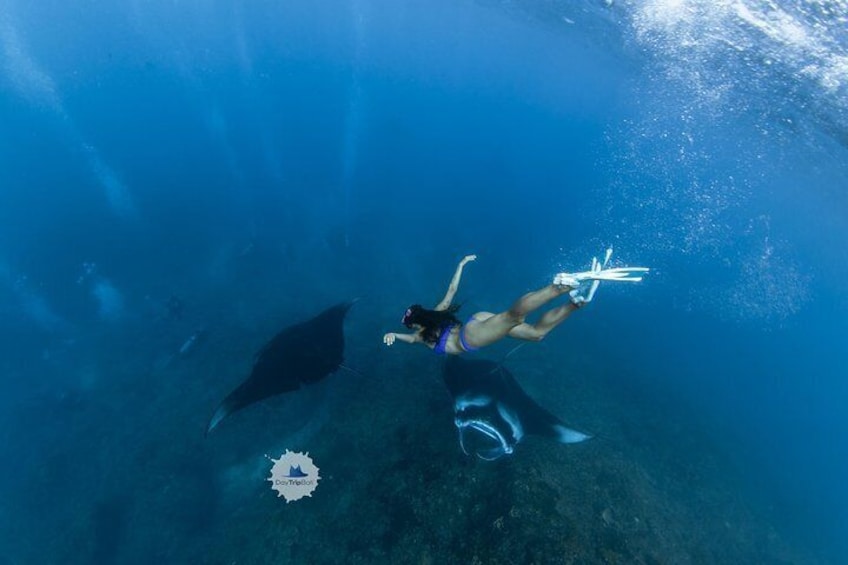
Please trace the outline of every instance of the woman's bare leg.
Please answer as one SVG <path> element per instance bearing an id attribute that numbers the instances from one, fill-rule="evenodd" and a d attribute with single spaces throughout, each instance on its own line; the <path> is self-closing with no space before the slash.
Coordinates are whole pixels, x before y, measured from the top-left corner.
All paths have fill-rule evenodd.
<path id="1" fill-rule="evenodd" d="M 482 347 L 495 342 L 509 335 L 514 328 L 523 325 L 534 327 L 548 328 L 545 334 L 568 316 L 572 310 L 560 311 L 568 305 L 549 311 L 535 326 L 524 325 L 524 319 L 528 314 L 554 299 L 571 290 L 570 286 L 549 285 L 541 289 L 524 295 L 507 311 L 492 316 L 484 320 L 476 320 L 463 328 L 465 341 L 472 347 Z"/>
<path id="2" fill-rule="evenodd" d="M 576 304 L 569 302 L 569 303 L 553 309 L 545 313 L 537 323 L 533 324 L 523 323 L 511 329 L 508 334 L 510 337 L 530 341 L 540 341 L 552 330 L 570 316 L 570 314 L 579 308 Z"/>

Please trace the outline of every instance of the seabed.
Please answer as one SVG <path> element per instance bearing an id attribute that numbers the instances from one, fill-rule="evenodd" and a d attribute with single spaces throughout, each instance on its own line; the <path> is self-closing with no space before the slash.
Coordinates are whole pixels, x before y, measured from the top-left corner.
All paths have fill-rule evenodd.
<path id="1" fill-rule="evenodd" d="M 169 337 L 116 336 L 127 346 L 99 349 L 94 388 L 56 401 L 49 416 L 56 421 L 39 433 L 44 455 L 20 463 L 25 473 L 0 518 L 12 563 L 187 563 L 204 564 L 355 563 L 646 563 L 818 563 L 817 558 L 778 534 L 768 509 L 745 495 L 745 478 L 679 405 L 653 401 L 623 384 L 629 377 L 598 367 L 587 350 L 566 351 L 552 340 L 524 348 L 506 362 L 528 393 L 570 425 L 596 436 L 582 444 L 566 445 L 530 437 L 509 457 L 490 463 L 463 454 L 458 444 L 450 398 L 440 379 L 440 360 L 424 350 L 391 351 L 357 338 L 349 339 L 347 359 L 361 374 L 342 372 L 331 376 L 324 389 L 300 398 L 283 398 L 238 413 L 204 440 L 205 423 L 219 400 L 248 371 L 250 344 L 261 342 L 261 335 L 224 339 L 232 330 L 218 329 L 194 355 L 164 365 L 144 350 L 163 346 Z M 308 452 L 320 470 L 321 480 L 312 496 L 286 504 L 268 484 L 271 461 L 286 449 Z M 14 413 L 19 426 L 37 423 L 44 416 L 44 398 Z"/>

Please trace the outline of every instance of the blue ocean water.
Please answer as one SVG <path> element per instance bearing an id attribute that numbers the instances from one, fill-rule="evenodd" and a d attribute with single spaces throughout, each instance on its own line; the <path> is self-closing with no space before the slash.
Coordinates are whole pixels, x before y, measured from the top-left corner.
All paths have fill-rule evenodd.
<path id="1" fill-rule="evenodd" d="M 848 557 L 848 437 L 846 351 L 848 344 L 848 195 L 848 7 L 843 1 L 781 2 L 675 0 L 546 2 L 407 0 L 204 2 L 147 1 L 67 3 L 0 0 L 0 436 L 5 463 L 0 470 L 0 563 L 224 563 L 373 561 L 584 562 L 844 562 Z M 439 361 L 418 348 L 380 343 L 410 303 L 437 303 L 459 259 L 475 252 L 459 291 L 464 313 L 502 309 L 562 271 L 583 271 L 611 245 L 614 265 L 646 265 L 653 270 L 639 285 L 603 283 L 594 302 L 545 338 L 514 353 L 506 363 L 529 393 L 596 439 L 573 447 L 527 441 L 505 462 L 474 462 L 458 451 L 449 399 L 439 385 Z M 350 297 L 361 297 L 346 323 L 346 364 L 353 367 L 306 391 L 256 406 L 204 440 L 205 424 L 218 401 L 248 373 L 255 351 L 279 329 Z M 324 479 L 312 498 L 286 504 L 267 486 L 268 459 L 288 449 L 312 452 Z M 507 355 L 511 342 L 478 354 L 497 361 Z"/>

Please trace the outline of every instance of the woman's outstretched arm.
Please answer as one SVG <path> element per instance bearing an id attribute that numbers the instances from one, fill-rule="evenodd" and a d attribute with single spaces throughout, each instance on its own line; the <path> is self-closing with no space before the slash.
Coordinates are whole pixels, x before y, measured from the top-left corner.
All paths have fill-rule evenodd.
<path id="1" fill-rule="evenodd" d="M 466 263 L 476 260 L 477 256 L 475 255 L 466 255 L 460 262 L 453 276 L 446 294 L 440 303 L 435 308 L 436 311 L 444 311 L 450 306 L 457 291 L 464 267 Z"/>
<path id="2" fill-rule="evenodd" d="M 400 334 L 391 332 L 385 334 L 383 338 L 384 345 L 390 346 L 394 344 L 396 340 L 399 340 L 410 344 L 420 342 L 420 337 L 417 333 L 409 334 Z"/>

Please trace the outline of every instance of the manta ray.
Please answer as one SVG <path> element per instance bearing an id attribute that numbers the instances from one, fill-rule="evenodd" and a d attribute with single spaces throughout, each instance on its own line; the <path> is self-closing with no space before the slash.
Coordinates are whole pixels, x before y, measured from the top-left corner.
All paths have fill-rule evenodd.
<path id="1" fill-rule="evenodd" d="M 455 414 L 455 424 L 458 429 L 460 446 L 465 454 L 474 453 L 482 459 L 491 461 L 512 453 L 516 445 L 527 435 L 547 436 L 562 443 L 575 443 L 584 441 L 592 436 L 566 427 L 558 418 L 540 406 L 524 392 L 509 371 L 500 364 L 485 360 L 466 360 L 453 355 L 445 363 L 443 371 L 444 382 L 454 400 Z"/>
<path id="2" fill-rule="evenodd" d="M 314 383 L 342 368 L 344 344 L 343 321 L 354 300 L 332 306 L 311 319 L 284 328 L 258 351 L 252 371 L 245 381 L 224 398 L 211 417 L 206 431 L 207 435 L 229 415 L 243 408 L 273 396 L 297 390 L 304 384 Z"/>

